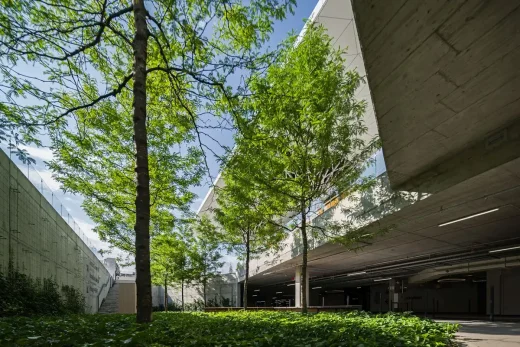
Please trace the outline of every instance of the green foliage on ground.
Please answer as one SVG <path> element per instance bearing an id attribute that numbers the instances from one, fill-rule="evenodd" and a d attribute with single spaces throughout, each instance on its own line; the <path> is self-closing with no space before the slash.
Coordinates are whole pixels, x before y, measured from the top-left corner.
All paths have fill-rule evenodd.
<path id="1" fill-rule="evenodd" d="M 69 286 L 62 286 L 61 289 L 53 279 L 48 278 L 41 280 L 36 280 L 11 268 L 6 274 L 0 273 L 0 317 L 13 316 L 47 315 L 70 314 L 85 313 L 85 298 L 76 288 Z"/>
<path id="2" fill-rule="evenodd" d="M 437 323 L 411 316 L 391 314 L 383 315 L 371 315 L 364 313 L 353 313 L 343 314 L 325 313 L 313 315 L 305 315 L 287 312 L 241 312 L 205 313 L 155 313 L 153 323 L 137 325 L 133 315 L 89 315 L 57 317 L 48 317 L 39 319 L 19 318 L 0 319 L 0 340 L 3 346 L 147 346 L 332 346 L 378 347 L 393 346 L 446 346 L 458 328 L 454 325 Z"/>

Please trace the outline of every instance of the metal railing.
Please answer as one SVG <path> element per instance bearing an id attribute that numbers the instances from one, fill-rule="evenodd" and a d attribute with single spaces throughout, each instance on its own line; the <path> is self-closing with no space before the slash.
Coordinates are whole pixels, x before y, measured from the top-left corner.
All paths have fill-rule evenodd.
<path id="1" fill-rule="evenodd" d="M 91 241 L 81 229 L 66 207 L 57 196 L 66 194 L 61 193 L 60 188 L 52 189 L 45 181 L 35 166 L 29 163 L 25 164 L 23 163 L 14 156 L 11 150 L 6 150 L 0 147 L 13 163 L 15 163 L 26 177 L 43 196 L 47 201 L 62 218 L 89 248 L 93 248 L 93 244 Z"/>

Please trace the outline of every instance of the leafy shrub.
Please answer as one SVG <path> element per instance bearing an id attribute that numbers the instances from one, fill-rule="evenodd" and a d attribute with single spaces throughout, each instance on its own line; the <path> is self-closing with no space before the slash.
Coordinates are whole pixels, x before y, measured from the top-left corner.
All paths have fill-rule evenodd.
<path id="1" fill-rule="evenodd" d="M 204 311 L 205 305 L 204 306 L 204 301 L 200 299 L 198 299 L 194 301 L 189 303 L 185 303 L 185 308 L 184 306 L 185 311 L 197 312 L 198 311 Z"/>
<path id="2" fill-rule="evenodd" d="M 457 325 L 443 324 L 411 316 L 404 316 L 395 314 L 375 315 L 363 313 L 323 313 L 312 315 L 305 315 L 289 312 L 248 311 L 214 313 L 182 313 L 178 312 L 162 313 L 154 313 L 154 321 L 149 324 L 135 324 L 135 315 L 73 315 L 61 317 L 45 317 L 37 319 L 22 317 L 0 318 L 0 340 L 9 346 L 77 346 L 81 345 L 98 346 L 276 346 L 308 346 L 387 347 L 406 346 L 421 347 L 448 346 L 457 329 Z"/>
<path id="3" fill-rule="evenodd" d="M 71 313 L 85 313 L 85 298 L 76 288 L 69 286 L 63 286 L 60 293 L 59 287 L 55 281 L 51 279 L 36 280 L 15 270 L 11 265 L 6 275 L 0 272 L 0 317 L 13 316 L 48 315 L 53 315 Z"/>
<path id="4" fill-rule="evenodd" d="M 70 313 L 75 314 L 80 313 L 84 313 L 86 308 L 85 297 L 74 287 L 66 285 L 62 287 L 63 299 L 63 308 L 66 313 Z"/>
<path id="5" fill-rule="evenodd" d="M 168 311 L 182 311 L 180 303 L 173 301 L 175 302 L 172 302 L 168 303 Z M 159 306 L 155 306 L 151 309 L 153 309 L 153 312 L 161 312 L 165 311 L 164 308 L 164 304 L 160 304 Z"/>

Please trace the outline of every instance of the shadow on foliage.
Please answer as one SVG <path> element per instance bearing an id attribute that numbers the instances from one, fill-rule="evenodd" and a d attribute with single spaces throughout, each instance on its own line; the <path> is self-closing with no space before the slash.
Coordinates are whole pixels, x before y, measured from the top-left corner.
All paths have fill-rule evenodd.
<path id="1" fill-rule="evenodd" d="M 13 316 L 52 315 L 71 314 L 84 313 L 86 309 L 85 303 L 85 299 L 82 293 L 74 287 L 65 285 L 60 288 L 54 280 L 46 277 L 42 280 L 32 278 L 19 272 L 12 265 L 11 264 L 6 274 L 0 272 L 0 317 Z"/>

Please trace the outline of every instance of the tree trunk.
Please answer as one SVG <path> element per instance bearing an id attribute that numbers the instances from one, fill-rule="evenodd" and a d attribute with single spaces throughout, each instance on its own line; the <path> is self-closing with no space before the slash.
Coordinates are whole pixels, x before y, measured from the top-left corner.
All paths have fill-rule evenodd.
<path id="1" fill-rule="evenodd" d="M 182 280 L 181 283 L 181 308 L 183 312 L 184 310 L 184 280 Z"/>
<path id="2" fill-rule="evenodd" d="M 137 193 L 135 203 L 136 207 L 135 238 L 136 288 L 137 298 L 137 323 L 143 323 L 150 322 L 152 318 L 152 307 L 150 261 L 150 233 L 149 229 L 150 215 L 149 175 L 146 118 L 146 74 L 147 52 L 147 40 L 148 36 L 144 0 L 134 0 L 134 15 L 135 33 L 133 50 L 134 56 L 134 63 L 133 108 L 134 136 L 136 156 Z"/>
<path id="3" fill-rule="evenodd" d="M 302 217 L 301 230 L 302 240 L 303 244 L 302 261 L 302 269 L 301 273 L 302 279 L 300 280 L 302 293 L 301 291 L 301 311 L 303 314 L 307 313 L 308 306 L 307 305 L 307 280 L 306 282 L 307 274 L 307 261 L 308 245 L 306 225 L 306 217 L 305 204 L 302 203 L 301 210 Z"/>
<path id="4" fill-rule="evenodd" d="M 167 274 L 165 277 L 164 288 L 165 286 L 164 300 L 165 312 L 169 311 L 168 310 L 168 300 L 167 283 Z"/>
<path id="5" fill-rule="evenodd" d="M 247 292 L 248 286 L 249 270 L 250 250 L 250 235 L 249 230 L 246 235 L 246 249 L 245 270 L 244 290 L 243 295 L 243 303 L 244 309 L 247 309 L 248 299 L 248 290 Z"/>

